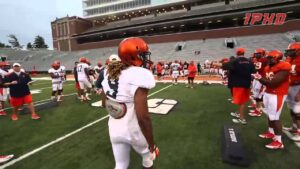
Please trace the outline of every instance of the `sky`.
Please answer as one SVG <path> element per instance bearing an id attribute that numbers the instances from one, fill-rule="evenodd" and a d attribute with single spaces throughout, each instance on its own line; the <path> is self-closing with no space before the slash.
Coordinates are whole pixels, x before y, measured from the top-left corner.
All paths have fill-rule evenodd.
<path id="1" fill-rule="evenodd" d="M 0 0 L 0 42 L 3 43 L 8 44 L 8 35 L 13 33 L 17 37 L 21 45 L 26 46 L 28 42 L 33 43 L 35 37 L 39 35 L 45 38 L 46 43 L 51 49 L 53 48 L 51 32 L 51 27 L 50 23 L 55 20 L 56 17 L 74 16 L 74 15 L 82 17 L 82 0 Z M 152 4 L 156 5 L 166 3 L 173 2 L 179 0 L 152 0 Z"/>
<path id="2" fill-rule="evenodd" d="M 71 16 L 75 15 L 82 17 L 82 0 L 0 0 L 0 42 L 8 44 L 8 34 L 15 34 L 19 40 L 20 44 L 26 46 L 28 42 L 33 43 L 35 36 L 39 35 L 45 38 L 46 43 L 51 49 L 52 47 L 51 24 L 50 26 L 51 21 L 54 21 L 56 17 L 64 17 L 68 15 Z"/>

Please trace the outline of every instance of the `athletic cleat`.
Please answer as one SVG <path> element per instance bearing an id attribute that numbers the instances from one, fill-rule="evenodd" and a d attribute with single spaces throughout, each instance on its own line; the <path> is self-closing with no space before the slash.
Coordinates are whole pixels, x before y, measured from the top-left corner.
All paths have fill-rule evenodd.
<path id="1" fill-rule="evenodd" d="M 300 142 L 300 135 L 294 135 L 291 139 L 296 142 Z"/>
<path id="2" fill-rule="evenodd" d="M 274 141 L 264 147 L 271 149 L 283 149 L 284 147 L 284 145 L 280 142 L 276 140 L 274 140 Z"/>
<path id="3" fill-rule="evenodd" d="M 41 119 L 39 118 L 41 117 L 36 114 L 32 114 L 31 118 L 34 120 L 36 120 Z"/>
<path id="4" fill-rule="evenodd" d="M 237 119 L 232 119 L 233 122 L 238 124 L 239 123 L 244 125 L 247 124 L 246 120 L 245 119 L 243 120 L 239 118 Z"/>
<path id="5" fill-rule="evenodd" d="M 14 113 L 11 117 L 11 118 L 13 121 L 17 121 L 18 120 L 18 116 L 15 114 Z"/>
<path id="6" fill-rule="evenodd" d="M 296 128 L 292 127 L 283 127 L 282 129 L 291 133 L 294 135 L 299 135 L 300 137 L 300 130 L 299 132 Z"/>
<path id="7" fill-rule="evenodd" d="M 4 156 L 0 156 L 0 163 L 3 163 L 8 161 L 14 157 L 14 155 L 2 155 Z"/>
<path id="8" fill-rule="evenodd" d="M 87 98 L 85 99 L 90 101 L 92 99 L 87 96 L 86 97 Z"/>
<path id="9" fill-rule="evenodd" d="M 231 116 L 239 118 L 241 116 L 239 114 L 235 112 L 231 112 L 230 114 Z"/>
<path id="10" fill-rule="evenodd" d="M 255 117 L 260 117 L 262 114 L 263 113 L 257 110 L 252 111 L 254 112 L 249 111 L 251 112 L 247 114 L 250 116 Z"/>
<path id="11" fill-rule="evenodd" d="M 276 136 L 274 134 L 269 132 L 268 130 L 267 132 L 259 135 L 260 138 L 268 139 L 272 139 Z"/>
<path id="12" fill-rule="evenodd" d="M 7 115 L 5 111 L 1 111 L 0 114 L 0 116 L 6 116 Z"/>
<path id="13" fill-rule="evenodd" d="M 250 108 L 255 108 L 256 107 L 256 103 L 255 105 L 254 103 L 248 106 Z"/>

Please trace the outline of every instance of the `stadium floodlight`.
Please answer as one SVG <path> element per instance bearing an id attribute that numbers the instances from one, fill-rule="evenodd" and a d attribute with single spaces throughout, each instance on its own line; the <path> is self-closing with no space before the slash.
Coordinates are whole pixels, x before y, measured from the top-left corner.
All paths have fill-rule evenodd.
<path id="1" fill-rule="evenodd" d="M 222 20 L 217 20 L 218 23 L 222 22 Z"/>
<path id="2" fill-rule="evenodd" d="M 182 24 L 183 25 L 179 25 L 182 27 L 186 26 Z"/>
<path id="3" fill-rule="evenodd" d="M 208 23 L 212 23 L 212 21 L 208 21 Z"/>
<path id="4" fill-rule="evenodd" d="M 287 11 L 289 12 L 285 12 L 288 14 L 294 13 L 294 11 Z"/>

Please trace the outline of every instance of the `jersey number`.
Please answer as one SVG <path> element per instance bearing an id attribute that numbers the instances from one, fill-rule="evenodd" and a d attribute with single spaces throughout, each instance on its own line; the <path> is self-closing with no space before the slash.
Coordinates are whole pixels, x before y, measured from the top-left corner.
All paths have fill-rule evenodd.
<path id="1" fill-rule="evenodd" d="M 82 66 L 80 66 L 77 68 L 77 72 L 82 72 Z"/>
<path id="2" fill-rule="evenodd" d="M 272 80 L 274 77 L 274 73 L 272 72 L 268 72 L 270 73 L 266 73 L 266 78 L 270 80 Z"/>
<path id="3" fill-rule="evenodd" d="M 108 85 L 109 83 L 110 90 L 106 92 L 106 96 L 107 95 L 115 99 L 116 99 L 116 98 L 118 91 L 118 87 L 119 83 L 118 80 L 108 80 Z"/>

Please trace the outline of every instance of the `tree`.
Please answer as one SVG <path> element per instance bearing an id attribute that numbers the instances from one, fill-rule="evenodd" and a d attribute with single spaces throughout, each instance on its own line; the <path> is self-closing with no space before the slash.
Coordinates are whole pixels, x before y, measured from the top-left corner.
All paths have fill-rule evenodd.
<path id="1" fill-rule="evenodd" d="M 44 38 L 38 35 L 38 36 L 35 37 L 34 44 L 34 48 L 48 48 L 48 46 L 45 42 Z"/>
<path id="2" fill-rule="evenodd" d="M 5 46 L 5 44 L 0 42 L 0 48 L 4 48 Z"/>
<path id="3" fill-rule="evenodd" d="M 27 49 L 32 49 L 33 47 L 31 43 L 29 43 L 31 42 L 27 43 Z"/>
<path id="4" fill-rule="evenodd" d="M 21 46 L 16 36 L 12 34 L 11 33 L 8 37 L 10 38 L 9 42 L 13 48 L 21 48 Z"/>

